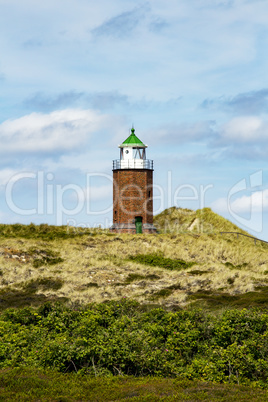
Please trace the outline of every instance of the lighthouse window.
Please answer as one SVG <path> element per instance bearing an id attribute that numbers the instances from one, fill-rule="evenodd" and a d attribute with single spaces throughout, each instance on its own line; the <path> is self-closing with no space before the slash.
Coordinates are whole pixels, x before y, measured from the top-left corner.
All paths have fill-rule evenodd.
<path id="1" fill-rule="evenodd" d="M 142 152 L 143 150 L 139 148 L 133 148 L 134 154 L 134 158 L 137 159 L 143 159 L 142 154 Z"/>
<path id="2" fill-rule="evenodd" d="M 124 152 L 127 154 L 130 152 L 127 150 Z"/>

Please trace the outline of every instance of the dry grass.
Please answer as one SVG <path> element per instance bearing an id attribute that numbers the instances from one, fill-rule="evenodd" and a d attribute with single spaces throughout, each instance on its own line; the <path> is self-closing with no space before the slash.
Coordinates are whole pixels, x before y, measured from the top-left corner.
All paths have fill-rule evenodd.
<path id="1" fill-rule="evenodd" d="M 64 297 L 73 302 L 86 303 L 126 297 L 131 297 L 141 302 L 183 306 L 189 304 L 189 295 L 205 292 L 238 295 L 253 291 L 258 287 L 268 285 L 268 247 L 259 241 L 255 246 L 253 239 L 226 234 L 216 234 L 217 215 L 213 214 L 214 233 L 193 233 L 193 228 L 184 233 L 170 233 L 151 235 L 112 235 L 104 231 L 94 235 L 88 234 L 71 238 L 57 239 L 46 241 L 36 239 L 0 238 L 0 298 L 5 298 L 8 289 L 25 292 L 25 285 L 30 281 L 37 281 L 43 278 L 55 278 L 63 284 L 58 290 L 42 286 L 36 288 L 35 294 L 47 298 Z M 167 258 L 183 260 L 187 262 L 195 262 L 194 266 L 178 271 L 169 271 L 160 267 L 154 267 L 129 261 L 129 257 L 139 254 L 158 254 Z M 32 249 L 47 251 L 60 256 L 64 261 L 53 265 L 45 263 L 36 269 L 33 264 L 33 255 L 28 251 Z M 220 229 L 233 225 L 219 216 Z M 130 274 L 135 274 L 134 280 L 128 280 Z M 204 214 L 211 215 L 207 209 Z M 158 275 L 152 279 L 151 274 Z"/>

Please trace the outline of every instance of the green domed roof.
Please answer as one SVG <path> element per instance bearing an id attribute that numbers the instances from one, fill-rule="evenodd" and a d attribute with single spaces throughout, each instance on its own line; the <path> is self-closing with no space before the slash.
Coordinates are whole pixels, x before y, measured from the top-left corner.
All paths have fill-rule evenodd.
<path id="1" fill-rule="evenodd" d="M 131 130 L 131 135 L 120 145 L 119 146 L 120 148 L 125 147 L 129 147 L 127 146 L 134 147 L 139 147 L 144 148 L 148 147 L 135 135 L 135 130 L 133 127 Z"/>

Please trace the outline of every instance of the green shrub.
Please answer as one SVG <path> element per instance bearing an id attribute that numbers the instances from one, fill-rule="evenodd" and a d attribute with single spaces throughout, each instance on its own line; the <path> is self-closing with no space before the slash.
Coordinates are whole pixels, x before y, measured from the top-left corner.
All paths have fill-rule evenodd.
<path id="1" fill-rule="evenodd" d="M 267 341 L 268 331 L 268 315 L 257 310 L 232 310 L 216 315 L 211 315 L 200 310 L 183 310 L 171 312 L 158 307 L 149 309 L 132 300 L 123 299 L 77 308 L 70 308 L 59 303 L 46 303 L 37 308 L 8 309 L 0 315 L 0 368 L 19 367 L 52 368 L 57 371 L 86 374 L 91 377 L 124 375 L 141 376 L 161 376 L 208 381 L 250 384 L 254 386 L 267 387 L 268 379 L 268 345 Z"/>
<path id="2" fill-rule="evenodd" d="M 175 284 L 165 288 L 164 288 L 153 293 L 153 295 L 148 299 L 153 300 L 157 300 L 160 298 L 164 298 L 170 296 L 173 292 L 175 290 L 179 290 L 181 289 L 181 285 L 179 284 Z"/>
<path id="3" fill-rule="evenodd" d="M 156 267 L 160 267 L 169 270 L 175 270 L 179 271 L 183 269 L 187 269 L 197 263 L 193 262 L 186 262 L 182 260 L 177 259 L 175 260 L 168 258 L 166 258 L 159 254 L 137 254 L 139 255 L 131 256 L 128 258 L 132 261 L 134 261 L 143 264 Z"/>
<path id="4" fill-rule="evenodd" d="M 229 262 L 225 262 L 224 265 L 230 269 L 240 269 L 244 268 L 248 266 L 248 263 L 244 263 L 239 265 L 233 265 L 233 264 Z"/>

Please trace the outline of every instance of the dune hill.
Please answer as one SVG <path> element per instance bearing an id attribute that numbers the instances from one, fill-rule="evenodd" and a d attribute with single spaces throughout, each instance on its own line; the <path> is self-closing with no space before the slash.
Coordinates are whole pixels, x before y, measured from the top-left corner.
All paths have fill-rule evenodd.
<path id="1" fill-rule="evenodd" d="M 84 304 L 113 299 L 132 298 L 142 303 L 162 305 L 172 308 L 187 308 L 193 305 L 211 309 L 256 306 L 266 308 L 268 304 L 267 292 L 268 272 L 268 245 L 247 237 L 230 234 L 219 234 L 222 231 L 246 233 L 230 222 L 208 209 L 193 211 L 184 209 L 170 208 L 155 217 L 155 223 L 159 230 L 158 234 L 148 235 L 112 234 L 107 230 L 88 229 L 84 230 L 70 227 L 58 227 L 45 225 L 0 225 L 0 309 L 30 305 L 38 305 L 48 300 L 61 300 L 72 305 L 79 303 Z"/>
<path id="2" fill-rule="evenodd" d="M 220 232 L 237 232 L 249 234 L 231 222 L 214 212 L 209 208 L 205 208 L 194 211 L 189 209 L 182 208 L 170 207 L 154 217 L 154 223 L 160 232 L 167 233 L 181 233 L 216 234 Z"/>

